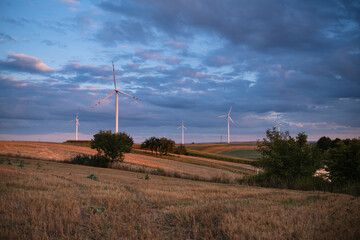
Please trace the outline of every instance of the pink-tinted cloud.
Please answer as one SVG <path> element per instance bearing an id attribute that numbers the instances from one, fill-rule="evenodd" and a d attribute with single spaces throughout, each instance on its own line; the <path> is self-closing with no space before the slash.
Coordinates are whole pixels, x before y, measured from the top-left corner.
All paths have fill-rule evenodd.
<path id="1" fill-rule="evenodd" d="M 176 56 L 172 56 L 168 58 L 167 57 L 166 62 L 169 64 L 179 64 L 181 60 L 177 57 Z"/>
<path id="2" fill-rule="evenodd" d="M 74 0 L 60 0 L 60 2 L 68 5 L 80 5 L 80 1 Z"/>
<path id="3" fill-rule="evenodd" d="M 19 71 L 33 73 L 46 73 L 51 72 L 54 70 L 53 69 L 49 67 L 44 63 L 43 63 L 41 59 L 31 56 L 26 55 L 21 53 L 12 53 L 8 55 L 8 59 L 6 60 L 0 60 L 0 69 L 4 70 L 13 71 Z"/>
<path id="4" fill-rule="evenodd" d="M 167 45 L 177 49 L 183 49 L 187 48 L 187 44 L 183 42 L 179 42 L 173 41 L 172 42 L 168 42 Z"/>
<path id="5" fill-rule="evenodd" d="M 141 56 L 146 59 L 163 60 L 163 56 L 162 55 L 155 52 L 146 51 L 142 49 L 136 48 L 135 51 Z"/>

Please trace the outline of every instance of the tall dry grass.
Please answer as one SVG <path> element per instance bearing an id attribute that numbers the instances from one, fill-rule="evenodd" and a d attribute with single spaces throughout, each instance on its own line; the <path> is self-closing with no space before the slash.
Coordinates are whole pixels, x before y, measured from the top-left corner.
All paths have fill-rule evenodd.
<path id="1" fill-rule="evenodd" d="M 6 158 L 0 165 L 0 239 L 340 239 L 360 239 L 360 199 L 347 195 L 318 192 L 307 192 L 259 188 L 201 182 L 150 175 L 147 181 L 144 174 L 116 170 L 24 159 L 24 166 L 19 168 L 19 160 L 11 160 L 11 166 Z M 99 178 L 95 181 L 86 177 L 91 173 Z"/>

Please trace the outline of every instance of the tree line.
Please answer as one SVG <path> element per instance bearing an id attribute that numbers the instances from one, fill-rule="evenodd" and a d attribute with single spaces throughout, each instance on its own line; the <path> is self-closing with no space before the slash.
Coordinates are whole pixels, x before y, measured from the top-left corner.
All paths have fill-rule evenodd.
<path id="1" fill-rule="evenodd" d="M 248 177 L 245 181 L 255 183 L 266 186 L 295 188 L 321 190 L 348 190 L 353 194 L 360 195 L 360 138 L 356 139 L 346 139 L 342 140 L 338 138 L 332 140 L 328 137 L 324 136 L 319 139 L 316 144 L 307 143 L 307 135 L 303 132 L 298 134 L 295 138 L 291 137 L 289 132 L 279 132 L 274 128 L 266 131 L 266 137 L 262 141 L 258 141 L 257 146 L 261 156 L 259 160 L 259 165 L 263 172 L 256 177 Z M 325 169 L 328 173 L 326 178 L 314 175 L 318 169 Z"/>
<path id="2" fill-rule="evenodd" d="M 356 139 L 342 139 L 337 138 L 333 140 L 326 136 L 322 137 L 314 144 L 307 141 L 308 136 L 304 133 L 299 133 L 296 137 L 292 137 L 288 131 L 284 132 L 279 132 L 274 128 L 266 130 L 266 137 L 257 142 L 257 150 L 261 155 L 258 164 L 260 168 L 260 174 L 244 178 L 243 182 L 260 185 L 260 186 L 283 187 L 308 190 L 306 189 L 331 190 L 337 188 L 341 189 L 350 186 L 355 194 L 360 195 L 360 138 Z M 96 156 L 87 160 L 96 162 L 97 166 L 102 166 L 111 167 L 112 163 L 124 160 L 124 153 L 132 152 L 133 140 L 128 134 L 122 132 L 117 134 L 107 131 L 100 130 L 91 141 L 90 147 L 99 151 Z M 161 156 L 171 153 L 188 154 L 185 146 L 181 145 L 177 147 L 172 139 L 151 137 L 141 144 L 141 149 L 148 150 Z M 326 180 L 323 178 L 315 175 L 316 171 L 320 169 L 325 169 L 329 173 Z"/>

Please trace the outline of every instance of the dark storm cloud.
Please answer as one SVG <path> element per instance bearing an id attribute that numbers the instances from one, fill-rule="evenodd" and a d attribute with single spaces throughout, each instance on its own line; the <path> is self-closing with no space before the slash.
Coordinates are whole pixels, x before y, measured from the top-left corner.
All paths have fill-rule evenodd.
<path id="1" fill-rule="evenodd" d="M 102 9 L 127 18 L 135 19 L 139 25 L 134 29 L 142 29 L 150 25 L 166 33 L 170 36 L 187 36 L 191 30 L 191 35 L 201 32 L 216 33 L 233 43 L 237 45 L 245 45 L 261 51 L 272 49 L 313 50 L 327 49 L 337 41 L 330 36 L 335 34 L 340 35 L 344 34 L 344 29 L 357 19 L 359 6 L 352 4 L 345 9 L 343 2 L 329 1 L 325 4 L 321 1 L 292 2 L 286 1 L 258 1 L 254 2 L 233 0 L 234 1 L 197 1 L 191 5 L 188 1 L 173 1 L 159 0 L 149 2 L 141 1 L 123 1 L 119 3 L 104 1 L 98 5 Z M 144 39 L 142 30 L 138 39 Z M 112 31 L 115 40 L 117 32 Z M 103 39 L 111 40 L 110 35 Z M 355 12 L 349 16 L 348 12 Z M 116 28 L 120 32 L 124 31 Z"/>

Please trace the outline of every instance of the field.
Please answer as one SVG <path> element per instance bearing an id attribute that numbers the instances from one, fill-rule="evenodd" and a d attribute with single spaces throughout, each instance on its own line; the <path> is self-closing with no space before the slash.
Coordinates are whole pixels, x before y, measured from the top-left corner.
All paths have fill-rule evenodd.
<path id="1" fill-rule="evenodd" d="M 240 163 L 226 162 L 210 159 L 188 156 L 181 156 L 165 157 L 159 158 L 136 150 L 139 154 L 125 154 L 124 167 L 136 170 L 143 170 L 143 168 L 155 170 L 160 170 L 170 174 L 177 174 L 189 178 L 201 178 L 206 180 L 217 179 L 225 179 L 231 182 L 235 182 L 237 178 L 241 178 L 247 174 L 254 174 L 256 168 L 252 166 Z M 11 156 L 16 156 L 28 158 L 34 158 L 47 160 L 60 161 L 69 160 L 79 154 L 96 154 L 96 151 L 86 146 L 77 146 L 66 144 L 35 142 L 22 142 L 0 141 L 0 155 Z"/>
<path id="2" fill-rule="evenodd" d="M 229 144 L 225 143 L 220 143 L 222 144 L 186 144 L 185 147 L 191 151 L 200 151 L 208 153 L 212 153 L 224 155 L 234 157 L 253 160 L 257 159 L 261 155 L 255 150 L 257 146 L 256 143 L 233 143 Z"/>
<path id="3" fill-rule="evenodd" d="M 38 143 L 33 143 L 33 154 L 39 153 L 44 159 L 31 159 L 8 155 L 0 157 L 0 239 L 182 239 L 360 239 L 360 199 L 349 195 L 318 192 L 309 192 L 259 188 L 235 184 L 223 184 L 166 177 L 120 170 L 99 168 L 62 163 L 54 157 L 51 161 L 45 160 L 45 152 L 68 155 L 91 150 L 87 148 L 75 147 L 59 149 L 48 142 L 49 149 Z M 29 151 L 30 147 L 24 143 L 13 143 Z M 134 159 L 146 155 L 133 154 Z M 181 164 L 186 163 L 163 159 L 159 159 Z M 189 163 L 191 167 L 205 167 Z M 14 151 L 14 156 L 22 152 Z"/>

